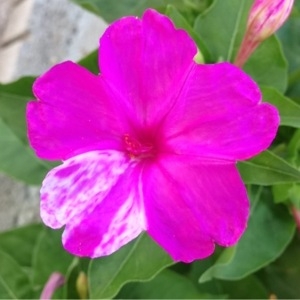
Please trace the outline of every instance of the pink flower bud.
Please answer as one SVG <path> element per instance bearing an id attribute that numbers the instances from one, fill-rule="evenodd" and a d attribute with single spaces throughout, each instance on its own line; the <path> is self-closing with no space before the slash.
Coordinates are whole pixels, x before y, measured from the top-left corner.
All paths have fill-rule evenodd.
<path id="1" fill-rule="evenodd" d="M 59 287 L 63 285 L 65 281 L 64 277 L 61 273 L 57 272 L 55 272 L 51 274 L 45 286 L 44 287 L 40 297 L 40 299 L 46 300 L 51 299 L 54 293 Z"/>
<path id="2" fill-rule="evenodd" d="M 297 207 L 293 206 L 291 209 L 292 213 L 293 216 L 297 227 L 300 232 L 300 211 Z"/>
<path id="3" fill-rule="evenodd" d="M 288 17 L 291 11 L 293 6 L 294 0 L 255 0 L 249 14 L 246 32 L 241 46 L 235 61 L 235 65 L 242 67 L 244 64 L 260 43 L 270 36 L 279 29 Z"/>

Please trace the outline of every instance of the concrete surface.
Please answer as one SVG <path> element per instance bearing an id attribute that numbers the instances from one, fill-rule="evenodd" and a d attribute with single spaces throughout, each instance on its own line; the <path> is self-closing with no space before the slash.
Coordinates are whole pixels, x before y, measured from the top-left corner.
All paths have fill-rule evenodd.
<path id="1" fill-rule="evenodd" d="M 45 71 L 55 63 L 66 60 L 76 61 L 98 47 L 98 40 L 107 26 L 103 21 L 66 0 L 0 0 L 0 82 L 8 82 L 14 80 L 21 76 L 28 75 L 38 75 Z M 39 219 L 39 187 L 29 187 L 0 174 L 0 231 L 34 221 Z"/>

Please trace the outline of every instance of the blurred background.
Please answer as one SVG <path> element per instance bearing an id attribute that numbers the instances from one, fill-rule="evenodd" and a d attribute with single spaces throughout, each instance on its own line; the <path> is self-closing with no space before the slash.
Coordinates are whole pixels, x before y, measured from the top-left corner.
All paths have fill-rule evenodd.
<path id="1" fill-rule="evenodd" d="M 66 60 L 76 61 L 98 47 L 98 41 L 106 27 L 105 22 L 67 0 L 0 0 L 0 83 L 6 83 L 15 80 L 22 76 L 29 75 L 39 75 L 45 71 L 54 64 Z M 0 231 L 32 222 L 39 219 L 39 187 L 29 187 L 0 173 Z"/>

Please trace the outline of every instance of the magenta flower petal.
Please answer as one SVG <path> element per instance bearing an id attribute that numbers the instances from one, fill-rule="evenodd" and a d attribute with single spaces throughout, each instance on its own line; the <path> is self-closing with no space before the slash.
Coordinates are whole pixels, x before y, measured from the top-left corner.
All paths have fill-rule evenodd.
<path id="1" fill-rule="evenodd" d="M 29 103 L 27 114 L 30 142 L 40 157 L 65 160 L 63 165 L 50 171 L 43 183 L 41 194 L 41 213 L 43 221 L 50 227 L 57 228 L 64 226 L 63 243 L 66 249 L 75 255 L 94 257 L 110 254 L 137 236 L 144 229 L 176 260 L 188 262 L 213 254 L 215 244 L 230 246 L 236 243 L 246 228 L 249 209 L 246 191 L 235 166 L 238 160 L 249 158 L 266 149 L 274 139 L 279 123 L 278 112 L 272 105 L 261 103 L 261 94 L 258 87 L 247 74 L 228 63 L 209 65 L 197 65 L 193 60 L 197 47 L 184 30 L 175 29 L 171 21 L 153 10 L 147 10 L 141 20 L 134 17 L 125 17 L 112 24 L 101 39 L 100 58 L 101 74 L 97 76 L 70 62 L 57 65 L 36 81 L 34 91 L 38 101 Z"/>
<path id="2" fill-rule="evenodd" d="M 261 94 L 257 85 L 244 72 L 228 63 L 221 63 L 214 65 L 195 65 L 189 75 L 173 109 L 169 114 L 164 124 L 168 145 L 175 153 L 230 160 L 241 160 L 250 158 L 268 147 L 276 135 L 277 127 L 273 125 L 279 123 L 278 111 L 271 105 L 261 103 Z"/>
<path id="3" fill-rule="evenodd" d="M 150 166 L 143 174 L 145 210 L 148 222 L 148 233 L 177 261 L 191 262 L 196 259 L 205 257 L 212 253 L 214 248 L 214 243 L 225 246 L 231 246 L 236 242 L 245 230 L 249 211 L 249 205 L 245 188 L 234 164 L 203 160 L 192 156 L 183 158 L 179 161 L 177 156 L 162 157 L 157 164 Z"/>
<path id="4" fill-rule="evenodd" d="M 71 158 L 62 165 L 53 169 L 47 176 L 43 183 L 41 191 L 41 216 L 45 224 L 53 228 L 58 228 L 67 224 L 63 237 L 63 242 L 66 248 L 76 255 L 93 257 L 110 254 L 137 236 L 140 232 L 146 228 L 144 217 L 143 204 L 140 192 L 139 173 L 135 168 L 136 164 L 129 160 L 122 153 L 114 151 L 92 151 Z"/>
<path id="5" fill-rule="evenodd" d="M 136 109 L 135 121 L 138 121 L 144 125 L 162 121 L 161 118 L 172 105 L 174 100 L 174 97 L 178 92 L 193 62 L 193 58 L 196 54 L 197 50 L 195 44 L 185 31 L 181 30 L 175 29 L 173 23 L 165 16 L 159 14 L 153 10 L 147 10 L 144 14 L 142 20 L 135 17 L 129 17 L 123 18 L 112 24 L 104 34 L 100 40 L 100 58 L 99 56 L 100 69 L 104 77 L 115 86 L 123 97 L 128 99 Z"/>
<path id="6" fill-rule="evenodd" d="M 94 75 L 83 68 L 71 62 L 65 62 L 54 67 L 35 81 L 33 88 L 34 93 L 38 101 L 30 102 L 27 108 L 28 130 L 29 137 L 31 144 L 36 151 L 39 157 L 47 159 L 65 159 L 83 152 L 102 149 L 114 149 L 119 150 L 121 146 L 120 130 L 124 130 L 128 129 L 128 121 L 124 122 L 126 118 L 126 108 L 122 106 L 122 102 L 110 89 L 101 76 Z"/>

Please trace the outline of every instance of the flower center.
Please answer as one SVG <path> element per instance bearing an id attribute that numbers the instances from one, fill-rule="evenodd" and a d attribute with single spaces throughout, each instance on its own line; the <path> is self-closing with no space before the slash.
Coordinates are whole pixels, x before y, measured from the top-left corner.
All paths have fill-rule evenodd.
<path id="1" fill-rule="evenodd" d="M 153 157 L 154 155 L 154 147 L 152 143 L 142 143 L 140 142 L 136 139 L 128 134 L 125 134 L 124 137 L 125 150 L 127 154 L 128 154 L 130 158 L 146 158 Z"/>

